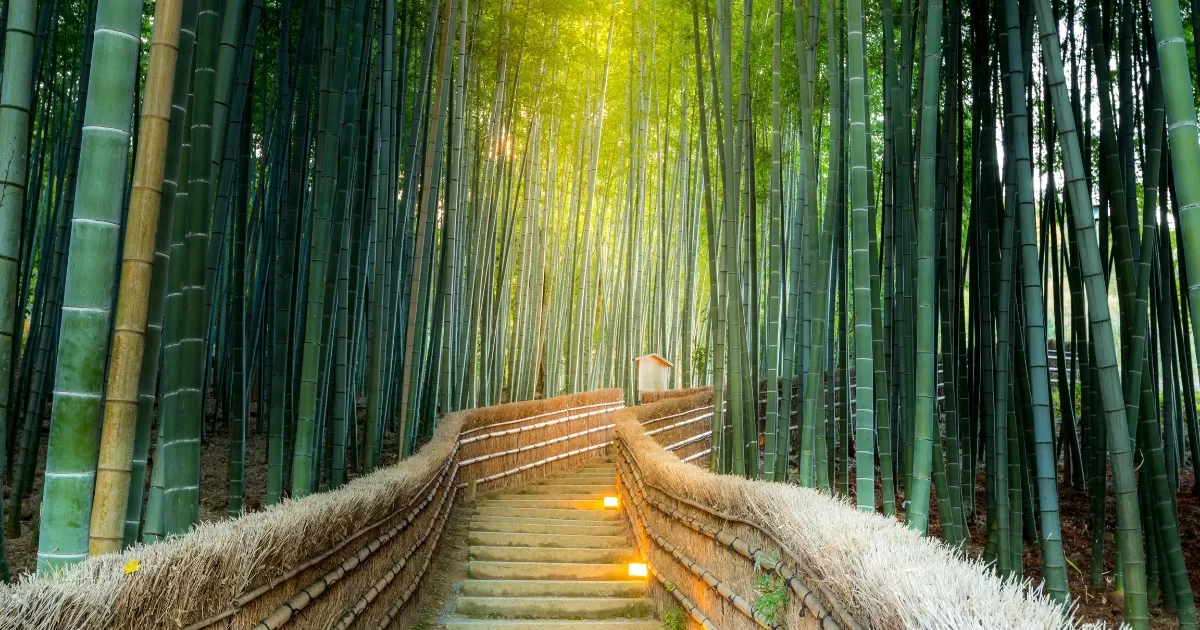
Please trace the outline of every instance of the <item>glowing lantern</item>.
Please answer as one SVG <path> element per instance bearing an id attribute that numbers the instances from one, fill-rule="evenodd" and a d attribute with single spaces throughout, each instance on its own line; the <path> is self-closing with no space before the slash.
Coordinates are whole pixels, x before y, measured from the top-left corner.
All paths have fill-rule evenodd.
<path id="1" fill-rule="evenodd" d="M 647 565 L 643 563 L 630 563 L 628 566 L 628 575 L 631 577 L 647 577 L 648 573 Z"/>
<path id="2" fill-rule="evenodd" d="M 619 507 L 619 501 L 618 497 L 614 496 L 606 496 L 603 500 L 603 507 L 606 509 L 615 509 Z"/>

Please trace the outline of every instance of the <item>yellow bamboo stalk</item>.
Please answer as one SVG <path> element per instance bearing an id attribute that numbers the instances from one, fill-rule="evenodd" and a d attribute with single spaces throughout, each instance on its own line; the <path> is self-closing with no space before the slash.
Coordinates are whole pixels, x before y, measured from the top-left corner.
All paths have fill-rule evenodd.
<path id="1" fill-rule="evenodd" d="M 120 551 L 124 536 L 124 524 L 132 465 L 140 376 L 148 318 L 149 297 L 162 192 L 175 71 L 179 48 L 182 0 L 157 0 L 156 5 L 130 202 L 112 349 L 110 361 L 97 475 L 91 517 L 89 556 Z"/>

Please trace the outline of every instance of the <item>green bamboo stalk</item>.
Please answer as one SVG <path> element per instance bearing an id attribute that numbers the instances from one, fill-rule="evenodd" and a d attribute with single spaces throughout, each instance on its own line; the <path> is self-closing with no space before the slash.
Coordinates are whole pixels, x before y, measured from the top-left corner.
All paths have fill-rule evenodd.
<path id="1" fill-rule="evenodd" d="M 1027 118 L 1025 73 L 1021 59 L 1021 30 L 1018 6 L 1014 0 L 1005 3 L 1007 49 L 1000 56 L 1006 60 L 1006 73 L 1008 77 L 1007 106 L 1017 189 L 1017 212 L 1021 238 L 1020 249 L 1025 340 L 1027 351 L 1037 468 L 1036 472 L 1040 519 L 1042 573 L 1051 598 L 1063 605 L 1070 600 L 1058 510 L 1057 475 L 1053 441 L 1053 419 L 1050 404 L 1049 376 L 1047 367 L 1044 299 L 1039 268 L 1033 198 L 1032 165 L 1029 153 L 1030 139 Z"/>
<path id="2" fill-rule="evenodd" d="M 315 181 L 315 211 L 307 281 L 308 287 L 307 313 L 301 361 L 298 416 L 293 457 L 292 497 L 301 498 L 317 490 L 319 471 L 313 454 L 317 438 L 318 386 L 328 332 L 325 314 L 333 304 L 326 305 L 327 279 L 330 251 L 333 244 L 333 204 L 338 174 L 339 131 L 342 113 L 351 9 L 349 3 L 344 3 L 336 23 L 333 0 L 326 0 L 324 6 L 320 80 L 321 101 L 317 155 L 319 159 L 319 174 Z M 333 269 L 336 274 L 337 262 L 333 260 Z"/>
<path id="3" fill-rule="evenodd" d="M 767 401 L 766 406 L 763 476 L 768 481 L 775 481 L 781 468 L 784 474 L 780 480 L 786 480 L 786 464 L 780 466 L 776 460 L 779 456 L 786 462 L 787 450 L 780 452 L 776 443 L 782 438 L 780 424 L 785 435 L 788 430 L 789 418 L 780 416 L 779 375 L 779 322 L 782 257 L 782 232 L 781 162 L 782 146 L 780 134 L 781 117 L 780 96 L 780 63 L 782 8 L 782 0 L 775 0 L 772 13 L 773 19 L 771 137 L 771 161 L 768 223 L 770 236 L 768 272 L 769 278 L 765 345 Z M 787 379 L 786 396 L 790 397 L 790 374 L 784 374 Z"/>
<path id="4" fill-rule="evenodd" d="M 1059 138 L 1064 164 L 1065 179 L 1070 197 L 1083 277 L 1088 299 L 1088 315 L 1091 322 L 1093 357 L 1098 374 L 1116 497 L 1118 527 L 1117 542 L 1124 568 L 1126 621 L 1136 629 L 1148 626 L 1148 608 L 1145 589 L 1145 570 L 1129 428 L 1125 416 L 1111 323 L 1101 268 L 1100 252 L 1095 238 L 1090 199 L 1073 114 L 1067 92 L 1053 11 L 1047 0 L 1034 0 L 1045 66 L 1050 78 L 1051 94 L 1059 129 Z M 1163 55 L 1164 73 L 1168 63 Z M 1168 120 L 1172 110 L 1168 104 Z M 1161 17 L 1156 10 L 1155 21 Z"/>
<path id="5" fill-rule="evenodd" d="M 175 395 L 173 413 L 164 415 L 166 427 L 159 454 L 164 465 L 163 488 L 163 532 L 168 535 L 184 533 L 197 522 L 199 515 L 200 444 L 204 415 L 203 374 L 206 332 L 204 311 L 205 257 L 212 199 L 212 176 L 211 167 L 213 98 L 215 87 L 215 67 L 220 21 L 218 0 L 201 0 L 197 21 L 197 38 L 193 101 L 189 112 L 191 128 L 187 194 L 184 210 L 184 239 L 180 258 L 172 257 L 180 266 L 178 307 L 181 319 L 177 337 L 168 337 L 168 344 L 176 340 L 179 364 L 177 370 L 164 374 L 164 390 Z"/>
<path id="6" fill-rule="evenodd" d="M 458 256 L 454 253 L 460 212 L 465 211 L 460 206 L 460 178 L 462 174 L 464 119 L 467 72 L 467 0 L 461 0 L 458 12 L 458 71 L 454 88 L 452 120 L 450 132 L 451 159 L 446 205 L 446 215 L 442 246 L 447 263 L 442 272 L 442 278 L 453 278 L 456 274 L 455 260 Z M 441 378 L 439 384 L 439 395 L 442 413 L 448 413 L 454 410 L 452 403 L 455 387 L 454 364 L 456 357 L 453 349 L 455 326 L 453 321 L 455 301 L 453 282 L 444 279 L 445 289 L 442 299 L 442 345 Z"/>
<path id="7" fill-rule="evenodd" d="M 164 227 L 159 213 L 170 140 L 171 112 L 183 6 L 183 2 L 169 0 L 155 4 L 154 27 L 134 172 L 132 194 L 121 269 L 121 278 L 104 408 L 99 460 L 91 515 L 89 556 L 119 551 L 124 541 L 124 521 L 126 517 L 138 429 L 139 384 L 149 323 L 150 297 L 162 295 L 152 290 L 158 228 Z M 157 362 L 156 346 L 152 358 Z"/>
<path id="8" fill-rule="evenodd" d="M 9 413 L 14 351 L 20 347 L 18 311 L 17 306 L 20 302 L 22 227 L 25 202 L 34 72 L 34 30 L 38 11 L 34 0 L 11 0 L 5 4 L 6 18 L 3 65 L 3 82 L 0 86 L 0 292 L 5 301 L 0 307 L 0 428 L 6 436 L 10 422 Z M 7 580 L 8 574 L 7 554 L 0 537 L 0 578 Z M 14 488 L 14 495 L 21 495 L 19 486 Z"/>
<path id="9" fill-rule="evenodd" d="M 432 258 L 431 246 L 432 234 L 427 234 L 432 200 L 430 195 L 434 179 L 433 170 L 438 161 L 434 155 L 441 124 L 443 95 L 448 81 L 450 48 L 449 43 L 453 4 L 451 0 L 447 0 L 447 18 L 443 23 L 437 72 L 437 84 L 432 96 L 426 146 L 424 150 L 424 170 L 423 181 L 427 183 L 421 189 L 416 228 L 416 239 L 411 270 L 413 281 L 407 308 L 406 331 L 403 336 L 404 345 L 399 414 L 400 420 L 400 449 L 402 456 L 410 453 L 411 441 L 408 437 L 417 424 L 419 403 L 414 397 L 419 395 L 417 377 L 423 373 L 420 367 L 424 359 L 426 307 L 431 285 L 426 279 Z"/>
<path id="10" fill-rule="evenodd" d="M 937 324 L 936 291 L 937 220 L 934 206 L 937 174 L 937 155 L 938 99 L 941 85 L 942 5 L 941 0 L 926 0 L 926 38 L 923 52 L 924 58 L 920 128 L 920 160 L 918 170 L 919 184 L 917 218 L 916 356 L 915 411 L 914 425 L 915 443 L 906 524 L 924 535 L 927 531 L 930 496 L 930 478 L 934 451 L 942 448 L 936 413 L 937 378 L 935 357 Z"/>
<path id="11" fill-rule="evenodd" d="M 122 212 L 122 202 L 140 42 L 141 6 L 112 0 L 101 0 L 97 8 L 93 55 L 107 62 L 92 69 L 83 130 L 76 204 L 72 220 L 72 242 L 65 281 L 63 309 L 44 486 L 38 556 L 39 574 L 80 561 L 86 556 L 93 486 L 95 482 L 102 392 L 109 323 Z"/>
<path id="12" fill-rule="evenodd" d="M 292 309 L 294 300 L 293 283 L 298 271 L 297 257 L 299 220 L 304 204 L 305 177 L 304 170 L 310 144 L 309 131 L 312 75 L 311 70 L 313 53 L 316 45 L 316 31 L 319 3 L 315 0 L 306 0 L 303 17 L 304 25 L 299 50 L 299 64 L 296 93 L 295 120 L 291 134 L 290 161 L 287 193 L 281 209 L 281 238 L 274 326 L 275 342 L 273 350 L 274 375 L 272 379 L 268 456 L 267 504 L 278 503 L 283 499 L 287 464 L 291 460 L 287 439 L 288 428 L 292 421 L 294 334 Z"/>
<path id="13" fill-rule="evenodd" d="M 167 442 L 167 436 L 176 430 L 177 423 L 166 420 L 177 416 L 178 390 L 172 386 L 169 390 L 167 384 L 179 378 L 178 372 L 182 365 L 179 340 L 182 326 L 182 302 L 183 264 L 168 266 L 162 353 L 162 391 L 160 395 L 161 421 L 157 423 L 155 465 L 152 471 L 141 535 L 142 541 L 148 543 L 157 541 L 166 536 L 165 487 L 167 465 L 163 450 Z M 184 123 L 178 175 L 181 184 L 186 182 L 187 172 L 186 167 L 190 160 L 191 150 L 190 136 L 186 132 L 191 127 L 193 96 L 189 93 L 184 111 Z M 172 221 L 170 257 L 178 262 L 183 256 L 187 225 L 186 216 Z M 176 207 L 187 208 L 188 186 L 177 186 L 175 198 Z"/>
<path id="14" fill-rule="evenodd" d="M 868 205 L 869 163 L 872 153 L 868 137 L 866 109 L 866 88 L 867 74 L 863 33 L 862 0 L 847 0 L 846 9 L 848 64 L 850 151 L 850 175 L 853 259 L 856 365 L 856 498 L 859 511 L 874 511 L 874 408 L 875 404 L 871 285 L 870 234 L 875 229 L 869 224 Z"/>
<path id="15" fill-rule="evenodd" d="M 367 404 L 364 435 L 364 470 L 371 471 L 379 466 L 384 419 L 383 412 L 383 372 L 385 368 L 383 335 L 386 301 L 383 289 L 387 269 L 383 263 L 385 246 L 388 241 L 387 226 L 391 216 L 391 207 L 385 202 L 391 190 L 386 161 L 377 160 L 375 164 L 374 181 L 376 199 L 374 237 L 374 287 L 370 290 L 371 314 L 367 358 Z M 391 60 L 394 52 L 395 3 L 385 2 L 382 6 L 381 34 L 382 68 L 379 73 L 381 86 L 390 86 L 392 82 Z M 377 148 L 376 156 L 392 154 L 391 143 L 395 135 L 391 127 L 391 89 L 378 89 L 377 94 L 377 129 L 374 141 Z"/>
<path id="16" fill-rule="evenodd" d="M 1161 69 L 1174 188 L 1180 207 L 1182 243 L 1188 277 L 1200 279 L 1200 216 L 1194 210 L 1200 206 L 1200 186 L 1195 177 L 1196 165 L 1200 163 L 1200 134 L 1197 130 L 1195 108 L 1191 95 L 1192 83 L 1178 2 L 1170 0 L 1153 0 L 1150 4 L 1155 40 Z M 1196 614 L 1185 572 L 1181 578 L 1182 557 L 1174 547 L 1177 541 L 1167 538 L 1167 557 L 1171 564 L 1171 573 L 1176 582 L 1176 595 L 1181 627 L 1196 627 Z M 1200 288 L 1193 285 L 1188 290 L 1190 313 L 1200 311 Z M 1160 500 L 1155 501 L 1165 516 L 1172 516 Z M 1200 328 L 1194 333 L 1200 336 Z"/>

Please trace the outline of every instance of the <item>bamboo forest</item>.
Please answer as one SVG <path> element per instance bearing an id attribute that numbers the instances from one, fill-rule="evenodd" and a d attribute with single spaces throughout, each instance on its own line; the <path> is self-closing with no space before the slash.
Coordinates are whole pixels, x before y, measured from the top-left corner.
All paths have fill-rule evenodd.
<path id="1" fill-rule="evenodd" d="M 0 30 L 0 470 L 4 484 L 0 577 L 13 584 L 61 572 L 94 556 L 145 549 L 209 525 L 332 491 L 419 454 L 454 412 L 619 387 L 629 408 L 649 389 L 711 391 L 702 470 L 814 491 L 940 542 L 949 554 L 1057 605 L 1070 624 L 1100 622 L 1142 628 L 1198 628 L 1193 583 L 1200 579 L 1200 321 L 1200 128 L 1197 124 L 1200 5 L 1191 0 L 1 0 Z M 664 387 L 652 389 L 640 365 L 649 356 L 670 368 Z"/>

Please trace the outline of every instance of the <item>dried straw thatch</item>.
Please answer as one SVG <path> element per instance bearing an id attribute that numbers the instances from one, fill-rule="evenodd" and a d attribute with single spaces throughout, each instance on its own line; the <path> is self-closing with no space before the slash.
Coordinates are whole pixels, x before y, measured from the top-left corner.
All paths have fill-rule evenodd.
<path id="1" fill-rule="evenodd" d="M 705 392 L 712 392 L 712 386 L 703 386 L 699 387 L 653 392 L 649 391 L 643 392 L 639 392 L 639 403 L 642 405 L 647 405 L 674 398 L 682 398 Z"/>
<path id="2" fill-rule="evenodd" d="M 443 418 L 433 439 L 412 458 L 353 481 L 342 489 L 287 502 L 237 519 L 199 526 L 186 536 L 89 560 L 54 575 L 28 578 L 0 589 L 0 629 L 250 628 L 273 611 L 299 628 L 331 628 L 353 610 L 355 625 L 410 624 L 415 606 L 403 604 L 415 596 L 441 534 L 447 509 L 466 479 L 488 479 L 487 492 L 524 482 L 605 454 L 607 441 L 617 437 L 623 494 L 640 545 L 662 582 L 681 590 L 676 597 L 658 588 L 659 602 L 688 601 L 717 628 L 757 628 L 744 611 L 756 605 L 760 563 L 775 549 L 780 575 L 790 575 L 789 610 L 775 621 L 787 627 L 960 628 L 1070 628 L 1075 624 L 1030 584 L 1001 581 L 978 562 L 964 561 L 935 540 L 926 539 L 881 516 L 861 513 L 837 499 L 798 487 L 717 476 L 682 462 L 644 432 L 643 422 L 711 404 L 711 392 L 701 391 L 636 408 L 620 409 L 621 390 L 603 391 L 460 412 Z M 288 601 L 305 605 L 299 614 L 288 611 Z M 131 560 L 140 564 L 135 572 L 125 572 Z"/>
<path id="3" fill-rule="evenodd" d="M 507 470 L 574 449 L 611 429 L 488 460 L 488 465 L 472 472 L 459 469 L 458 439 L 505 422 L 508 429 L 533 416 L 562 417 L 565 409 L 621 400 L 621 390 L 605 390 L 584 394 L 459 412 L 443 417 L 432 440 L 410 459 L 352 481 L 343 488 L 276 505 L 237 519 L 201 525 L 186 535 L 151 545 L 135 546 L 122 553 L 92 558 L 50 576 L 28 576 L 13 585 L 0 587 L 0 629 L 250 628 L 304 589 L 322 594 L 309 602 L 287 627 L 326 628 L 361 603 L 372 588 L 386 587 L 357 616 L 357 624 L 374 625 L 388 616 L 402 628 L 410 618 L 409 612 L 388 609 L 415 590 L 429 563 L 455 484 L 472 475 Z M 560 423 L 551 428 L 523 432 L 523 444 L 558 438 L 580 429 L 612 424 L 607 413 L 589 416 L 587 421 Z M 503 478 L 504 483 L 518 483 L 556 468 L 552 466 L 532 466 Z M 601 456 L 601 449 L 592 449 L 576 457 L 560 459 L 558 465 L 577 465 L 581 459 Z M 512 448 L 501 438 L 493 438 L 485 448 Z M 126 573 L 133 560 L 139 568 Z"/>
<path id="4" fill-rule="evenodd" d="M 462 466 L 459 480 L 478 479 L 480 491 L 489 492 L 524 484 L 553 473 L 572 468 L 604 455 L 613 435 L 611 412 L 622 407 L 623 392 L 619 389 L 606 389 L 536 401 L 503 405 L 476 410 L 471 415 L 472 424 L 464 425 L 459 456 Z"/>
<path id="5" fill-rule="evenodd" d="M 769 553 L 778 541 L 792 553 L 783 555 L 815 590 L 822 590 L 861 627 L 882 628 L 1072 628 L 1078 625 L 1032 583 L 997 578 L 982 562 L 962 558 L 937 540 L 924 537 L 886 517 L 860 512 L 839 499 L 808 489 L 710 473 L 682 462 L 645 434 L 641 424 L 652 418 L 712 403 L 709 394 L 696 394 L 651 405 L 625 409 L 613 414 L 617 437 L 641 478 L 657 499 L 715 527 L 728 529 Z M 643 502 L 639 511 L 647 523 L 680 552 L 709 571 L 738 594 L 752 602 L 757 598 L 754 565 Z M 721 628 L 756 627 L 743 615 L 729 615 L 733 607 L 656 544 L 639 535 L 658 571 L 686 594 Z M 779 621 L 791 627 L 804 622 L 791 612 Z M 622 467 L 622 484 L 632 484 L 629 471 Z M 710 512 L 732 516 L 735 520 L 715 519 Z M 789 609 L 801 608 L 793 596 Z M 693 509 L 691 502 L 709 511 Z"/>

